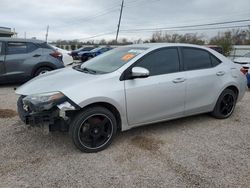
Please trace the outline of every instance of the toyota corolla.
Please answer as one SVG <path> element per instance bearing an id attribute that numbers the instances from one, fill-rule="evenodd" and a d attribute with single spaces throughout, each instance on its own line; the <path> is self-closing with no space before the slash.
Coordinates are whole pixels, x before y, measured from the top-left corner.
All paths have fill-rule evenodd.
<path id="1" fill-rule="evenodd" d="M 96 152 L 104 149 L 110 145 L 117 131 L 124 131 L 138 126 L 204 113 L 208 113 L 219 119 L 228 118 L 233 112 L 237 101 L 241 100 L 247 88 L 246 71 L 222 55 L 211 49 L 199 46 L 186 44 L 140 44 L 121 47 L 112 50 L 80 65 L 50 72 L 35 78 L 17 89 L 16 93 L 20 95 L 18 102 L 18 111 L 21 119 L 27 124 L 33 126 L 48 127 L 51 131 L 55 130 L 68 131 L 74 143 L 82 152 Z"/>

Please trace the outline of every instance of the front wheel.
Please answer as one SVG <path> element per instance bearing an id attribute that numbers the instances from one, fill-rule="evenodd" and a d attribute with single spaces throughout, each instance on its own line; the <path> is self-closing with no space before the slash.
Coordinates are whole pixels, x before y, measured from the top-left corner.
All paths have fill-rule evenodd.
<path id="1" fill-rule="evenodd" d="M 211 115 L 215 117 L 215 118 L 222 119 L 228 118 L 233 112 L 236 104 L 237 98 L 237 96 L 235 92 L 229 89 L 225 89 L 222 93 L 217 101 L 216 105 Z"/>
<path id="2" fill-rule="evenodd" d="M 88 153 L 97 152 L 102 150 L 106 148 L 111 144 L 112 140 L 116 133 L 117 129 L 117 122 L 115 117 L 108 109 L 101 107 L 96 106 L 96 107 L 89 108 L 83 111 L 76 115 L 72 122 L 70 126 L 70 135 L 76 147 L 82 151 Z"/>

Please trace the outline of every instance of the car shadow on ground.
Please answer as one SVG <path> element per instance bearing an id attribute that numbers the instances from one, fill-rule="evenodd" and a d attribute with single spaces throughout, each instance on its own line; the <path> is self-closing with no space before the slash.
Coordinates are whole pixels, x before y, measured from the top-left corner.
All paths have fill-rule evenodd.
<path id="1" fill-rule="evenodd" d="M 143 137 L 148 136 L 152 137 L 152 135 L 156 135 L 162 134 L 160 135 L 168 134 L 171 132 L 183 131 L 185 129 L 192 129 L 197 126 L 201 126 L 205 125 L 202 122 L 213 119 L 213 118 L 206 114 L 201 114 L 203 115 L 198 115 L 169 121 L 147 125 L 134 128 L 124 132 L 118 132 L 112 143 L 110 147 L 122 145 L 127 144 L 131 140 L 134 142 L 142 142 L 138 137 Z M 22 139 L 17 142 L 27 142 L 26 147 L 30 143 L 34 146 L 29 146 L 27 147 L 35 148 L 39 147 L 41 149 L 48 150 L 52 150 L 56 148 L 57 151 L 61 150 L 68 153 L 70 152 L 74 153 L 78 151 L 74 146 L 69 136 L 68 132 L 59 132 L 57 131 L 48 133 L 44 133 L 42 129 L 38 128 L 29 128 L 25 125 L 19 120 L 12 126 L 18 126 L 18 129 L 13 130 L 13 134 L 17 134 L 20 136 L 16 139 Z M 148 145 L 143 145 L 146 147 Z M 143 141 L 147 142 L 146 140 Z"/>

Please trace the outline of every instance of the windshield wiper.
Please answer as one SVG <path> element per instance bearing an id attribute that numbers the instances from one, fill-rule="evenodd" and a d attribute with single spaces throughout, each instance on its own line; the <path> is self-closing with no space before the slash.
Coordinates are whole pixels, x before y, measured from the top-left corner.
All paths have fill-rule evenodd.
<path id="1" fill-rule="evenodd" d="M 85 68 L 81 68 L 81 65 L 79 65 L 72 67 L 72 68 L 78 71 L 92 74 L 96 74 L 97 72 L 97 71 L 84 67 Z"/>
<path id="2" fill-rule="evenodd" d="M 84 73 L 85 72 L 92 74 L 94 74 L 98 73 L 94 70 L 84 67 L 85 68 L 81 69 Z"/>

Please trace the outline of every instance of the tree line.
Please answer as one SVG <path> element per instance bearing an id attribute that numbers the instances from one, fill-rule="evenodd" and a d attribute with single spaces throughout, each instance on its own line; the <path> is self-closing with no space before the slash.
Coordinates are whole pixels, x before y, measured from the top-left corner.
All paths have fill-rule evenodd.
<path id="1" fill-rule="evenodd" d="M 114 40 L 108 40 L 102 39 L 98 41 L 93 40 L 85 41 L 87 42 L 82 42 L 78 40 L 58 40 L 55 42 L 57 47 L 66 48 L 73 50 L 79 48 L 84 45 L 90 45 L 94 46 L 103 45 L 126 45 L 136 43 L 154 43 L 158 42 L 179 43 L 186 43 L 202 45 L 208 44 L 209 45 L 216 45 L 222 47 L 224 55 L 228 55 L 232 49 L 232 45 L 250 45 L 250 27 L 247 29 L 235 29 L 222 32 L 218 32 L 216 36 L 213 37 L 208 40 L 206 40 L 204 35 L 195 33 L 191 33 L 181 34 L 175 33 L 171 34 L 168 32 L 164 32 L 160 31 L 154 32 L 150 38 L 146 40 L 139 39 L 135 41 L 131 41 L 125 38 L 119 39 L 118 43 Z"/>

